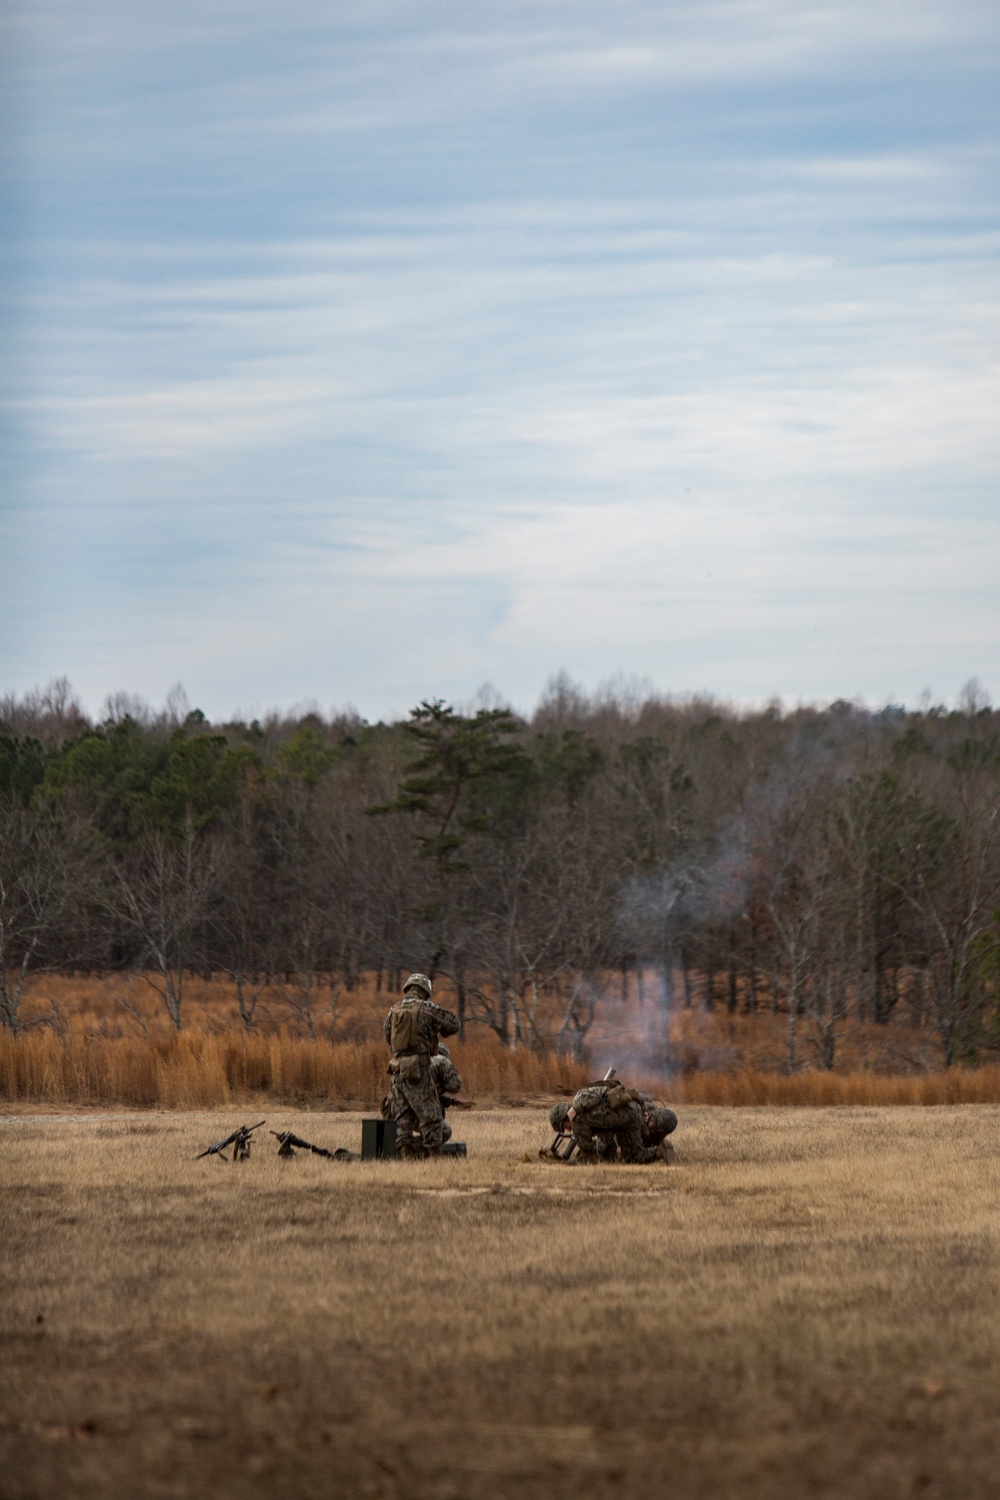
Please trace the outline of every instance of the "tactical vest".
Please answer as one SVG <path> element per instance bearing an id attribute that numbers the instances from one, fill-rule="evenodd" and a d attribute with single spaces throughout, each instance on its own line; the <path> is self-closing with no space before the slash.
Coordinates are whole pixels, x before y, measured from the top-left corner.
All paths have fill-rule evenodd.
<path id="1" fill-rule="evenodd" d="M 390 1035 L 390 1045 L 394 1055 L 426 1051 L 426 1044 L 422 1045 L 419 1033 L 419 1023 L 420 1009 L 423 1003 L 422 999 L 404 999 L 393 1006 L 391 1010 Z"/>

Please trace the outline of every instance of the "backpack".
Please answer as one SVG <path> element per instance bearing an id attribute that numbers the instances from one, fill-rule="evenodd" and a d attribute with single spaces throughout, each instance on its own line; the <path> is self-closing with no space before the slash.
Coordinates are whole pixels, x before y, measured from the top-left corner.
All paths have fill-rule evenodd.
<path id="1" fill-rule="evenodd" d="M 609 1080 L 602 1079 L 586 1086 L 588 1090 L 600 1091 L 609 1107 L 616 1110 L 622 1108 L 632 1101 L 641 1102 L 641 1096 L 638 1090 L 628 1088 L 617 1079 Z"/>
<path id="2" fill-rule="evenodd" d="M 419 1026 L 420 1011 L 424 1001 L 420 999 L 405 999 L 396 1003 L 391 1009 L 390 1036 L 390 1044 L 394 1055 L 422 1051 Z"/>

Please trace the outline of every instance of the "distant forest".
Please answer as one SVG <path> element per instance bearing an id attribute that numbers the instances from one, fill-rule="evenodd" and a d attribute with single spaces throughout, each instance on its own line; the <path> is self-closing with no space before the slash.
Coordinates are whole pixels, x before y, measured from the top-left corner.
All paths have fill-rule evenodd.
<path id="1" fill-rule="evenodd" d="M 823 1065 L 832 1067 L 838 1026 L 847 1019 L 877 1025 L 901 1014 L 935 1038 L 943 1064 L 971 1061 L 1000 1051 L 1000 716 L 970 686 L 960 709 L 867 709 L 845 701 L 822 708 L 739 710 L 712 701 L 585 694 L 557 678 L 529 719 L 499 705 L 460 712 L 439 701 L 421 702 L 404 722 L 384 724 L 314 711 L 218 724 L 176 702 L 160 713 L 125 694 L 109 699 L 101 722 L 88 719 L 64 681 L 23 697 L 0 698 L 0 1021 L 17 1032 L 33 978 L 44 972 L 143 970 L 153 975 L 173 1027 L 183 1027 L 186 976 L 198 972 L 231 980 L 245 1027 L 256 1027 L 261 994 L 278 982 L 290 1017 L 311 1035 L 316 989 L 334 982 L 350 990 L 366 972 L 391 991 L 412 967 L 451 979 L 465 1024 L 487 1026 L 507 1045 L 580 1054 L 603 997 L 638 973 L 664 1006 L 787 1016 L 789 1069 L 797 1067 L 796 1026 L 807 1017 Z"/>

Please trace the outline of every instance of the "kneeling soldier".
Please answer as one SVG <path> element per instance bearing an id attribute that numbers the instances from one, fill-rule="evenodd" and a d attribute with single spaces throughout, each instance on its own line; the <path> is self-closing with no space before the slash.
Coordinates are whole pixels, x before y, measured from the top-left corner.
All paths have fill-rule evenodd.
<path id="1" fill-rule="evenodd" d="M 462 1078 L 451 1058 L 449 1050 L 444 1043 L 438 1042 L 438 1052 L 431 1058 L 430 1067 L 431 1075 L 441 1101 L 442 1110 L 446 1111 L 452 1101 L 450 1097 L 461 1094 Z M 450 1140 L 453 1132 L 446 1120 L 443 1126 L 443 1142 Z"/>
<path id="2" fill-rule="evenodd" d="M 445 1112 L 455 1100 L 449 1096 L 459 1095 L 462 1085 L 461 1076 L 451 1059 L 449 1049 L 439 1041 L 438 1052 L 430 1059 L 430 1073 Z M 380 1117 L 384 1119 L 394 1118 L 391 1093 L 380 1102 Z M 411 1137 L 412 1151 L 419 1156 L 424 1156 L 419 1133 Z M 442 1139 L 445 1143 L 452 1138 L 452 1129 L 446 1120 L 442 1128 Z M 400 1147 L 397 1140 L 397 1152 Z"/>

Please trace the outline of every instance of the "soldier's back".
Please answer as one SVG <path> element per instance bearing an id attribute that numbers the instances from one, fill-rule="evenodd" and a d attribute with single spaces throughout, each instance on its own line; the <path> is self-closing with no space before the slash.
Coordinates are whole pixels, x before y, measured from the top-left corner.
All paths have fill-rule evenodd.
<path id="1" fill-rule="evenodd" d="M 607 1089 L 599 1085 L 589 1085 L 579 1090 L 573 1098 L 572 1106 L 578 1115 L 592 1112 L 596 1110 L 605 1108 L 607 1103 Z"/>

